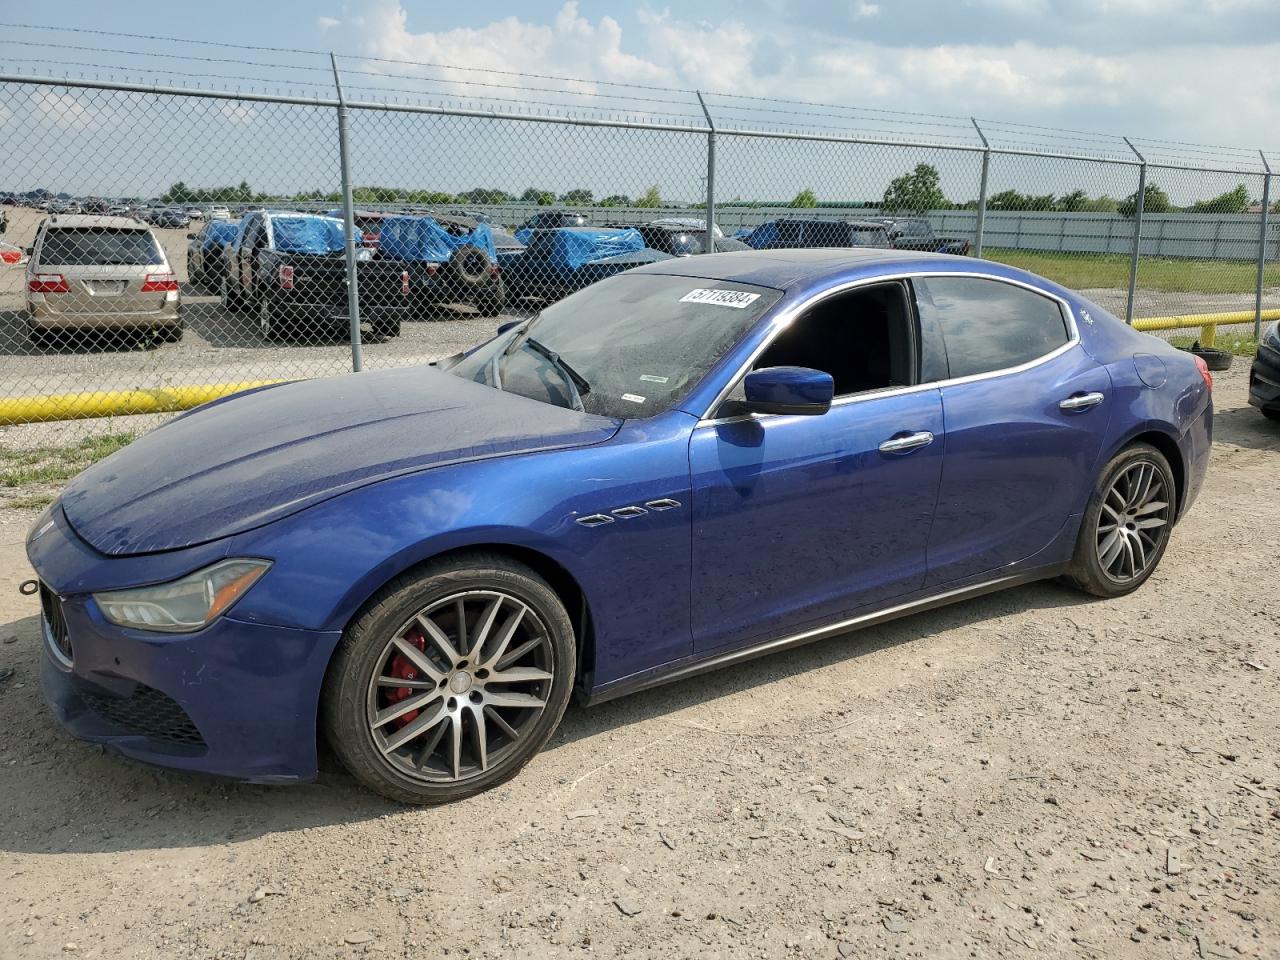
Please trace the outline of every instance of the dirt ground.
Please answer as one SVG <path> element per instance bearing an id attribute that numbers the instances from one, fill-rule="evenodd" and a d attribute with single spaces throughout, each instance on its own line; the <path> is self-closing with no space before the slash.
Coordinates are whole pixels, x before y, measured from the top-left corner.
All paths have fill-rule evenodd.
<path id="1" fill-rule="evenodd" d="M 825 642 L 584 711 L 573 707 L 549 747 L 510 785 L 444 809 L 403 809 L 378 800 L 332 769 L 315 786 L 259 788 L 150 770 L 70 740 L 51 723 L 38 694 L 36 604 L 15 589 L 29 575 L 21 545 L 31 514 L 0 514 L 0 663 L 17 669 L 0 689 L 0 957 L 206 958 L 425 957 L 1022 957 L 1280 957 L 1280 505 L 1280 429 L 1244 406 L 1244 369 L 1218 378 L 1218 443 L 1206 488 L 1149 585 L 1126 599 L 1101 603 L 1053 584 L 1032 585 Z"/>

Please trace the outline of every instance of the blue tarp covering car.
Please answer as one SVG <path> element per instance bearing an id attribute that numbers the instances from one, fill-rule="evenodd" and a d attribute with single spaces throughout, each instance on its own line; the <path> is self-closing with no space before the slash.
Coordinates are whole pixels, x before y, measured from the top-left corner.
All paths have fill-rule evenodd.
<path id="1" fill-rule="evenodd" d="M 452 233 L 430 216 L 389 216 L 380 223 L 379 242 L 382 256 L 405 261 L 443 263 L 449 261 L 460 247 L 471 245 L 478 247 L 486 253 L 492 263 L 498 260 L 491 228 L 486 224 L 477 224 L 472 231 L 464 233 Z"/>
<path id="2" fill-rule="evenodd" d="M 669 254 L 647 248 L 638 230 L 583 227 L 532 230 L 528 235 L 526 250 L 518 254 L 504 254 L 501 259 L 502 271 L 512 296 L 529 296 L 552 299 L 564 296 L 599 280 L 637 266 L 671 258 Z"/>
<path id="3" fill-rule="evenodd" d="M 342 252 L 345 246 L 344 224 L 336 219 L 314 215 L 273 215 L 271 219 L 273 248 L 279 252 L 318 255 Z M 356 244 L 360 243 L 360 230 L 356 230 Z"/>
<path id="4" fill-rule="evenodd" d="M 202 243 L 205 250 L 223 247 L 234 239 L 239 229 L 239 220 L 214 220 L 209 222 Z"/>

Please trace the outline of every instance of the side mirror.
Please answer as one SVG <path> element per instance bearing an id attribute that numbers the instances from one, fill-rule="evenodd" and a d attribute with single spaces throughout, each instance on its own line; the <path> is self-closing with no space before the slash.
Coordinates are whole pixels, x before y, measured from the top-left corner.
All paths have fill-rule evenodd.
<path id="1" fill-rule="evenodd" d="M 500 335 L 520 325 L 525 321 L 517 319 L 518 320 L 509 320 L 502 323 L 497 327 L 497 334 Z"/>
<path id="2" fill-rule="evenodd" d="M 23 248 L 24 252 L 28 257 L 34 255 L 34 246 L 28 246 Z"/>
<path id="3" fill-rule="evenodd" d="M 744 379 L 745 401 L 742 408 L 745 412 L 792 415 L 822 415 L 829 409 L 834 395 L 834 382 L 830 374 L 812 368 L 791 366 L 775 366 L 752 371 Z"/>

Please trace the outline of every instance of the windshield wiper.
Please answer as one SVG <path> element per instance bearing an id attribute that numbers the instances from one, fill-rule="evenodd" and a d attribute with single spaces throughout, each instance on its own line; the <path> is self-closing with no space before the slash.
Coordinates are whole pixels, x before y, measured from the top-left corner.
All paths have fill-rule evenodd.
<path id="1" fill-rule="evenodd" d="M 557 353 L 533 337 L 527 337 L 522 341 L 522 345 L 526 346 L 543 357 L 560 372 L 573 391 L 571 402 L 574 409 L 580 412 L 585 412 L 583 398 L 592 391 L 590 383 Z"/>

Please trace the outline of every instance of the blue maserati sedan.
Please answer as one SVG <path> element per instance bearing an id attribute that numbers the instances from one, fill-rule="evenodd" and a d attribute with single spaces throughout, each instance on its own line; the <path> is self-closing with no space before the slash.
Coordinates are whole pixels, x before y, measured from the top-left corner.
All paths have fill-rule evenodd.
<path id="1" fill-rule="evenodd" d="M 214 402 L 175 419 L 81 474 L 31 530 L 27 547 L 43 609 L 43 688 L 56 716 L 74 735 L 148 762 L 268 783 L 312 779 L 322 736 L 357 780 L 399 802 L 438 803 L 471 795 L 510 778 L 547 742 L 574 692 L 589 703 L 1035 579 L 1055 577 L 1102 598 L 1129 593 L 1150 577 L 1201 485 L 1211 448 L 1211 378 L 1198 360 L 1130 327 L 1069 291 L 1031 274 L 982 260 L 906 251 L 834 249 L 729 253 L 665 261 L 601 281 L 441 363 L 265 387 Z"/>

